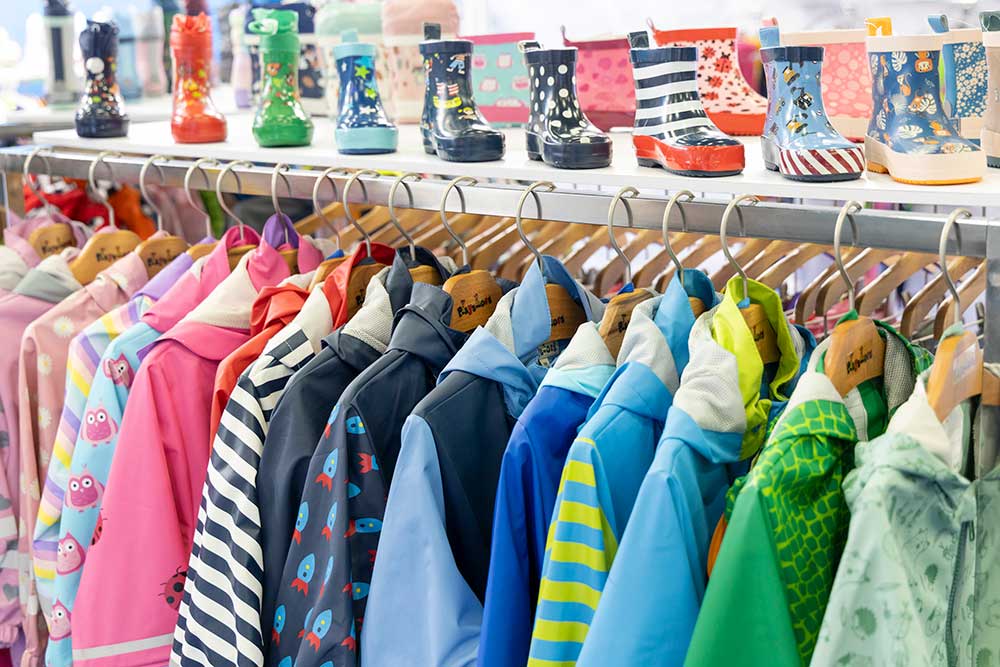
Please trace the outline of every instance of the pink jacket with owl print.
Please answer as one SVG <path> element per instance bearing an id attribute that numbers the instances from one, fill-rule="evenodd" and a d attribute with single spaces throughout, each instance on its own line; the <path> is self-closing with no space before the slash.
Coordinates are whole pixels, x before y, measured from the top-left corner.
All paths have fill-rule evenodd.
<path id="1" fill-rule="evenodd" d="M 264 243 L 250 253 L 206 300 L 154 344 L 136 373 L 120 428 L 102 504 L 100 522 L 87 556 L 72 612 L 72 654 L 75 667 L 152 667 L 168 663 L 210 452 L 210 410 L 216 370 L 222 360 L 249 338 L 250 310 L 258 292 L 289 277 L 288 267 L 278 251 Z M 318 252 L 305 255 L 300 245 L 299 269 L 310 272 L 323 257 Z M 300 286 L 308 286 L 310 275 L 291 277 Z"/>
<path id="2" fill-rule="evenodd" d="M 19 551 L 21 602 L 25 617 L 26 650 L 22 662 L 23 667 L 38 667 L 42 661 L 47 633 L 46 621 L 40 614 L 51 614 L 51 600 L 38 595 L 33 569 L 31 534 L 36 522 L 40 498 L 40 480 L 45 478 L 56 439 L 65 395 L 67 360 L 72 339 L 95 320 L 128 301 L 148 280 L 148 271 L 141 257 L 133 251 L 98 275 L 95 279 L 28 326 L 21 341 L 18 383 L 21 485 Z"/>

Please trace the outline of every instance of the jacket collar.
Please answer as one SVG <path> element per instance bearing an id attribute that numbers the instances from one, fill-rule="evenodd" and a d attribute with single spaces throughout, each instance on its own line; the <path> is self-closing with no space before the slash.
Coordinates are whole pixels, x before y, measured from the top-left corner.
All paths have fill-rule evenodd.
<path id="1" fill-rule="evenodd" d="M 148 270 L 138 252 L 132 251 L 119 259 L 109 267 L 97 275 L 93 281 L 83 287 L 106 313 L 121 304 L 119 293 L 123 293 L 127 299 L 148 282 Z"/>
<path id="2" fill-rule="evenodd" d="M 399 349 L 415 355 L 423 359 L 435 374 L 445 367 L 468 338 L 467 334 L 449 327 L 453 306 L 452 298 L 439 287 L 423 283 L 415 283 L 412 288 L 410 302 L 396 313 L 392 335 L 389 344 L 389 349 Z"/>
<path id="3" fill-rule="evenodd" d="M 379 273 L 372 277 L 366 290 L 364 303 L 358 311 L 341 329 L 341 334 L 351 336 L 364 342 L 381 354 L 386 350 L 391 336 L 394 314 L 391 297 L 392 293 L 387 287 L 389 277 L 393 274 L 406 273 L 406 277 L 410 276 L 404 264 L 400 269 L 398 255 L 392 266 L 382 269 Z M 398 281 L 393 290 L 398 293 L 405 288 L 408 298 L 412 288 L 412 280 L 407 288 L 399 284 L 405 281 Z"/>
<path id="4" fill-rule="evenodd" d="M 605 306 L 581 285 L 571 278 L 563 265 L 555 259 L 547 256 L 543 258 L 545 277 L 537 262 L 532 263 L 521 286 L 505 294 L 498 303 L 495 311 L 484 327 L 478 328 L 439 376 L 439 382 L 451 372 L 462 371 L 497 382 L 503 387 L 508 413 L 515 417 L 520 415 L 528 401 L 534 396 L 545 370 L 538 362 L 539 348 L 548 338 L 551 332 L 551 319 L 545 288 L 546 280 L 563 286 L 583 308 L 589 321 L 600 321 Z"/>
<path id="5" fill-rule="evenodd" d="M 308 285 L 313 273 L 308 273 L 290 277 L 278 285 L 263 288 L 255 299 L 251 310 L 250 329 L 251 335 L 256 335 L 269 328 L 289 323 L 302 308 L 309 295 Z"/>
<path id="6" fill-rule="evenodd" d="M 388 277 L 384 283 L 389 293 L 393 314 L 408 303 L 414 282 L 409 269 L 421 266 L 428 266 L 435 269 L 442 283 L 448 279 L 455 270 L 454 262 L 447 258 L 448 267 L 429 250 L 416 245 L 412 254 L 408 245 L 396 250 Z"/>
<path id="7" fill-rule="evenodd" d="M 44 259 L 34 268 L 28 271 L 15 288 L 14 293 L 51 302 L 57 302 L 83 287 L 76 279 L 69 267 L 69 263 L 80 251 L 76 248 L 67 248 L 62 251 Z"/>
<path id="8" fill-rule="evenodd" d="M 541 385 L 557 387 L 593 398 L 599 395 L 615 370 L 615 361 L 600 334 L 598 325 L 593 322 L 585 322 L 579 327 L 566 348 L 546 375 Z"/>
<path id="9" fill-rule="evenodd" d="M 373 260 L 379 263 L 388 265 L 393 263 L 396 253 L 395 248 L 379 243 L 371 243 L 371 254 L 368 253 L 367 244 L 361 243 L 345 260 L 337 266 L 324 281 L 323 288 L 330 306 L 332 318 L 335 326 L 339 326 L 346 322 L 348 309 L 347 292 L 351 274 L 356 266 L 366 260 Z"/>

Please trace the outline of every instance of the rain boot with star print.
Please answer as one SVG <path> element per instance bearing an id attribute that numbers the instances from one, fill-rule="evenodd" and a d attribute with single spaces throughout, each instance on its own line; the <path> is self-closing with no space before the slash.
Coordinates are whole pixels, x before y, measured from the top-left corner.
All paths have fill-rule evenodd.
<path id="1" fill-rule="evenodd" d="M 372 154 L 395 152 L 398 141 L 398 131 L 387 115 L 383 107 L 376 82 L 375 69 L 376 46 L 372 44 L 359 42 L 357 30 L 342 32 L 341 43 L 333 48 L 339 80 L 339 107 L 335 135 L 338 152 L 345 154 Z"/>

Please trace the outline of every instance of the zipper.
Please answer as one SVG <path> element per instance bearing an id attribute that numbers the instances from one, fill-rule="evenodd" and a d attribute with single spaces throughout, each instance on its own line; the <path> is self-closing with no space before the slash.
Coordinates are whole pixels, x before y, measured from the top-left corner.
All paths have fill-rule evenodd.
<path id="1" fill-rule="evenodd" d="M 960 580 L 964 566 L 966 542 L 974 540 L 974 533 L 971 529 L 972 521 L 964 521 L 961 526 L 951 588 L 949 593 L 948 614 L 946 620 L 946 644 L 947 660 L 949 667 L 958 667 L 958 649 L 956 639 L 954 635 L 954 617 L 957 612 L 956 605 Z"/>

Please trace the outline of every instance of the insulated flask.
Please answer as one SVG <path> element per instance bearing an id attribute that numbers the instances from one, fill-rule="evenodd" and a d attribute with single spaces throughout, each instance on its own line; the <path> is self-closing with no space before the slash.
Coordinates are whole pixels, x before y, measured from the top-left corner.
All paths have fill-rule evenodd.
<path id="1" fill-rule="evenodd" d="M 295 11 L 257 8 L 252 10 L 253 20 L 249 26 L 250 32 L 261 35 L 260 46 L 260 58 L 262 77 L 262 87 L 253 122 L 253 134 L 259 145 L 264 147 L 309 145 L 312 137 L 313 125 L 308 113 L 304 109 L 299 98 L 298 69 L 300 46 L 297 29 L 298 15 Z"/>
<path id="2" fill-rule="evenodd" d="M 80 98 L 80 84 L 73 70 L 73 48 L 74 20 L 67 1 L 62 0 L 46 0 L 43 19 L 46 44 L 49 55 L 49 62 L 46 81 L 45 96 L 50 105 L 72 105 Z"/>
<path id="3" fill-rule="evenodd" d="M 75 116 L 76 129 L 79 136 L 90 138 L 123 137 L 127 135 L 129 120 L 125 113 L 116 75 L 117 65 L 118 29 L 114 22 L 99 22 L 88 20 L 86 28 L 81 32 L 79 40 L 85 65 L 86 77 L 85 89 Z"/>

